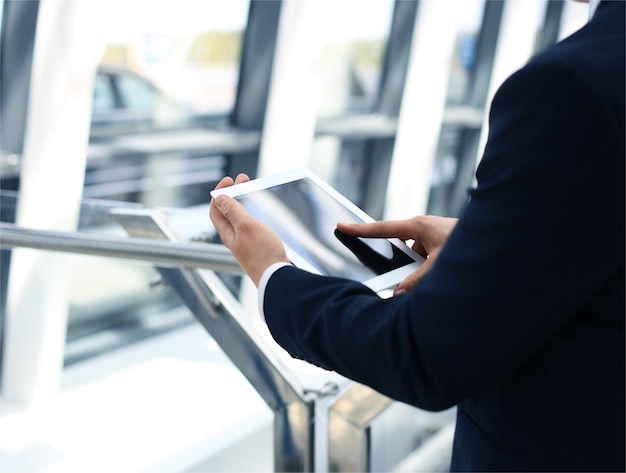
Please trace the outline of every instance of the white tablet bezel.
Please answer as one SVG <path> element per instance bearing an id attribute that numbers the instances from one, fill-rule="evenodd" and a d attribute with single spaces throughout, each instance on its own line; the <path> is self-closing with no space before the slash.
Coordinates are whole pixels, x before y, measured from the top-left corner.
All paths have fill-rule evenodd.
<path id="1" fill-rule="evenodd" d="M 279 185 L 304 179 L 309 179 L 341 205 L 365 223 L 376 221 L 371 217 L 307 168 L 298 168 L 278 174 L 260 178 L 210 192 L 213 198 L 224 193 L 234 198 Z M 401 251 L 409 256 L 415 262 L 360 282 L 376 292 L 381 292 L 396 285 L 413 272 L 424 262 L 424 258 L 415 252 L 399 239 L 391 238 L 386 239 Z M 312 265 L 299 254 L 283 242 L 289 257 L 295 266 L 316 274 L 321 274 Z"/>

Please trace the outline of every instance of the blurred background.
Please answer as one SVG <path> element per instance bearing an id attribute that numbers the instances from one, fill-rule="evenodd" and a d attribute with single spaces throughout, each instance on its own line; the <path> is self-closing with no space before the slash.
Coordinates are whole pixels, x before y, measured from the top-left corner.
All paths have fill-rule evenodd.
<path id="1" fill-rule="evenodd" d="M 252 178 L 298 167 L 308 167 L 376 219 L 409 217 L 417 214 L 458 215 L 465 203 L 484 144 L 489 100 L 503 80 L 536 53 L 575 31 L 587 21 L 588 6 L 562 0 L 228 0 L 3 0 L 0 4 L 0 221 L 23 228 L 125 237 L 126 231 L 111 216 L 110 209 L 161 209 L 185 241 L 218 242 L 207 215 L 210 191 L 223 175 L 247 172 Z M 272 471 L 272 418 L 268 409 L 198 322 L 185 303 L 162 279 L 154 266 L 119 259 L 3 247 L 1 251 L 0 356 L 2 374 L 0 419 L 0 471 L 71 471 L 80 468 L 175 471 Z M 407 406 L 389 407 L 371 429 L 369 471 L 403 471 L 402 461 L 419 451 L 421 465 L 445 472 L 453 413 L 429 414 Z M 219 278 L 255 319 L 255 292 L 239 275 L 221 274 Z M 445 431 L 445 435 L 429 451 L 425 441 Z M 121 440 L 126 432 L 139 437 L 131 448 Z M 310 368 L 296 363 L 295 373 L 311 375 Z M 331 375 L 313 370 L 316 384 Z M 105 405 L 104 417 L 91 417 Z"/>

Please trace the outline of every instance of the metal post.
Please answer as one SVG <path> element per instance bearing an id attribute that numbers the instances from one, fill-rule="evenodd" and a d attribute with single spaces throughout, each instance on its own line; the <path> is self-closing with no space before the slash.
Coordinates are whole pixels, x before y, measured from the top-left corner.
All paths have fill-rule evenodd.
<path id="1" fill-rule="evenodd" d="M 264 126 L 275 52 L 279 21 L 282 5 L 282 0 L 268 0 L 266 1 L 250 1 L 249 14 L 243 42 L 236 99 L 230 122 L 232 126 L 240 130 L 249 130 L 262 131 Z M 227 154 L 226 174 L 233 176 L 241 172 L 246 173 L 252 178 L 257 176 L 259 160 L 259 148 L 253 151 Z"/>
<path id="2" fill-rule="evenodd" d="M 14 168 L 18 168 L 23 150 L 31 73 L 36 27 L 39 8 L 39 0 L 23 2 L 1 0 L 0 59 L 0 172 L 2 176 L 2 188 L 18 189 L 19 183 L 19 174 L 15 173 Z M 5 333 L 6 305 L 11 251 L 0 251 L 0 374 L 2 370 Z M 15 206 L 13 206 L 0 209 L 0 221 L 15 222 Z"/>
<path id="3" fill-rule="evenodd" d="M 412 41 L 418 12 L 419 1 L 413 1 L 409 2 L 397 0 L 395 4 L 390 34 L 386 51 L 376 111 L 382 115 L 396 119 L 399 115 L 410 61 Z M 368 140 L 365 150 L 366 154 L 361 196 L 359 205 L 375 219 L 382 219 L 384 212 L 389 178 L 395 142 L 395 136 Z"/>
<path id="4" fill-rule="evenodd" d="M 535 47 L 535 51 L 540 51 L 556 43 L 558 40 L 565 3 L 565 0 L 551 0 L 547 2 L 545 15 L 543 24 Z"/>
<path id="5" fill-rule="evenodd" d="M 458 18 L 451 14 L 448 2 L 427 1 L 419 3 L 419 9 L 414 18 L 415 24 L 410 46 L 405 83 L 402 92 L 402 101 L 399 113 L 398 125 L 389 174 L 383 218 L 387 219 L 406 218 L 426 211 L 431 182 L 430 178 L 438 143 L 439 135 L 444 114 L 450 71 L 450 63 L 453 56 Z"/>
<path id="6" fill-rule="evenodd" d="M 466 94 L 465 103 L 477 110 L 486 110 L 489 90 L 504 8 L 504 2 L 485 1 L 481 27 L 477 42 L 474 64 Z M 456 217 L 466 203 L 468 198 L 467 189 L 471 186 L 474 179 L 475 168 L 484 121 L 484 116 L 476 127 L 464 127 L 459 130 L 458 157 L 458 166 L 456 178 L 446 193 L 446 216 Z"/>
<path id="7" fill-rule="evenodd" d="M 339 398 L 329 409 L 328 427 L 329 443 L 329 457 L 328 472 L 365 472 L 370 471 L 371 467 L 370 427 L 373 420 L 385 410 L 393 401 L 387 397 L 363 385 L 353 384 L 344 395 Z"/>

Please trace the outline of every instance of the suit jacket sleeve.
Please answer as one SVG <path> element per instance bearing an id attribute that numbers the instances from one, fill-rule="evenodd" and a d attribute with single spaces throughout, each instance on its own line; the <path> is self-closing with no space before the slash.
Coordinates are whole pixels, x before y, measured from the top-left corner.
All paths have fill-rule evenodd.
<path id="1" fill-rule="evenodd" d="M 302 358 L 367 385 L 391 397 L 427 409 L 445 409 L 508 376 L 558 338 L 567 336 L 568 328 L 602 290 L 623 272 L 624 250 L 624 188 L 623 97 L 621 115 L 587 79 L 565 64 L 531 64 L 512 76 L 499 90 L 492 104 L 488 142 L 477 173 L 478 182 L 459 221 L 433 268 L 410 294 L 383 300 L 360 284 L 341 279 L 316 276 L 292 267 L 281 268 L 270 278 L 264 298 L 264 313 L 273 338 L 294 357 Z"/>

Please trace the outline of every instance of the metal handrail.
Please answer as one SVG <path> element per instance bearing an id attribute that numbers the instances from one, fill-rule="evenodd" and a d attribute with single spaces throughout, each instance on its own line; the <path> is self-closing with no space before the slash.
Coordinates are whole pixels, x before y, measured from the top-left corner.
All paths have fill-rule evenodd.
<path id="1" fill-rule="evenodd" d="M 0 223 L 0 247 L 4 248 L 21 247 L 53 251 L 57 251 L 118 258 L 147 262 L 157 265 L 202 268 L 234 273 L 243 272 L 231 252 L 221 244 L 172 242 L 167 240 L 158 240 L 145 238 L 127 237 L 118 237 L 109 235 L 30 229 L 7 223 Z"/>

